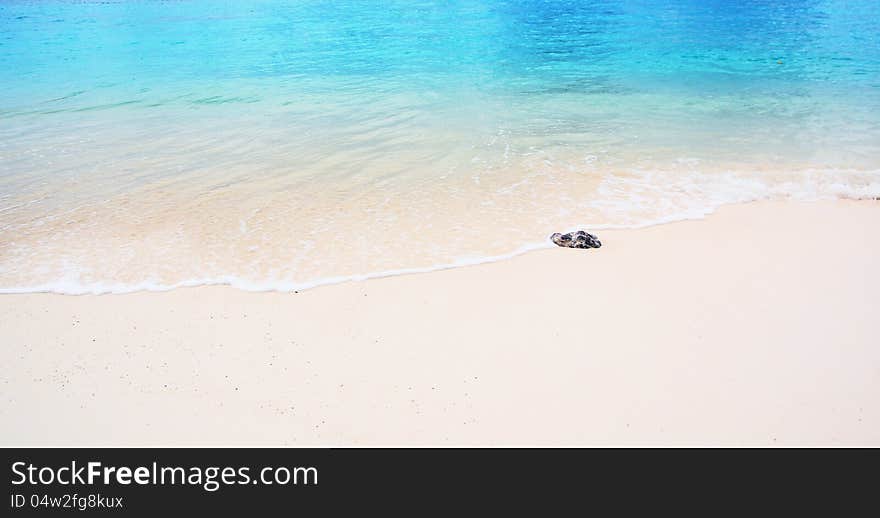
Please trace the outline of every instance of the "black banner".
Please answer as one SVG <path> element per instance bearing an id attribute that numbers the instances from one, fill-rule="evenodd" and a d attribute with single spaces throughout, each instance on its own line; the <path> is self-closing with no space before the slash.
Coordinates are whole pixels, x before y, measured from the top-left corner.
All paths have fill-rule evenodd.
<path id="1" fill-rule="evenodd" d="M 754 511 L 751 502 L 776 502 L 782 510 L 800 506 L 815 508 L 836 489 L 845 493 L 846 499 L 832 502 L 827 509 L 838 511 L 874 494 L 876 483 L 871 475 L 878 462 L 877 450 L 632 449 L 628 450 L 594 449 L 176 449 L 2 449 L 7 494 L 3 516 L 101 514 L 125 516 L 191 513 L 200 515 L 261 512 L 310 513 L 403 511 L 412 514 L 441 510 L 469 515 L 477 506 L 488 510 L 525 509 L 609 510 L 614 511 L 693 507 L 697 504 Z"/>

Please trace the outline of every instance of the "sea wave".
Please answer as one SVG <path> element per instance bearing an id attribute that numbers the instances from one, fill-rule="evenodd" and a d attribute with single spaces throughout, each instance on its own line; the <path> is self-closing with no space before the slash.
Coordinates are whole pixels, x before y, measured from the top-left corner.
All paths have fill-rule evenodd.
<path id="1" fill-rule="evenodd" d="M 604 214 L 625 214 L 641 204 L 665 209 L 651 219 L 627 219 L 623 222 L 610 221 L 602 223 L 583 221 L 564 228 L 548 228 L 546 233 L 584 228 L 593 231 L 634 229 L 704 218 L 726 205 L 766 200 L 810 201 L 840 199 L 863 200 L 880 200 L 880 171 L 815 170 L 798 173 L 798 181 L 792 179 L 770 183 L 757 176 L 746 178 L 737 174 L 705 176 L 686 175 L 673 182 L 660 182 L 657 178 L 670 179 L 659 171 L 641 171 L 634 175 L 607 177 L 598 189 L 599 198 L 590 203 Z M 322 286 L 394 276 L 416 274 L 502 261 L 533 251 L 555 247 L 544 235 L 532 241 L 517 243 L 505 253 L 487 255 L 467 254 L 445 262 L 426 266 L 397 268 L 328 277 L 316 276 L 306 280 L 294 281 L 282 278 L 256 278 L 252 276 L 232 274 L 187 279 L 178 282 L 166 283 L 148 279 L 133 283 L 106 281 L 81 281 L 73 268 L 53 280 L 41 283 L 0 287 L 0 294 L 47 293 L 74 295 L 121 294 L 145 291 L 167 291 L 179 288 L 223 285 L 250 292 L 295 292 Z"/>

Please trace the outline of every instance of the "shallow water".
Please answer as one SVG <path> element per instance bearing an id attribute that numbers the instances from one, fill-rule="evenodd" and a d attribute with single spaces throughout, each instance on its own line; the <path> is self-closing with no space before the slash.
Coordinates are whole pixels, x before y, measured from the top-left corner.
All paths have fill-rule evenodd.
<path id="1" fill-rule="evenodd" d="M 671 0 L 660 7 L 649 1 L 165 1 L 12 1 L 0 2 L 0 291 L 106 292 L 224 282 L 248 289 L 290 289 L 351 278 L 483 261 L 550 244 L 546 236 L 560 230 L 632 227 L 705 215 L 721 204 L 766 198 L 880 197 L 880 2 Z"/>

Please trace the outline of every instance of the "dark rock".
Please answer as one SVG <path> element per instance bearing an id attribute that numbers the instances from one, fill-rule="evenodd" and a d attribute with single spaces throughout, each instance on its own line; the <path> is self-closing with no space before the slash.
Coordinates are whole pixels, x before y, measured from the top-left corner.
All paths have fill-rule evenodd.
<path id="1" fill-rule="evenodd" d="M 601 243 L 597 237 L 584 231 L 579 231 L 565 234 L 557 233 L 552 234 L 550 238 L 556 245 L 563 247 L 584 249 L 591 248 L 601 248 Z"/>

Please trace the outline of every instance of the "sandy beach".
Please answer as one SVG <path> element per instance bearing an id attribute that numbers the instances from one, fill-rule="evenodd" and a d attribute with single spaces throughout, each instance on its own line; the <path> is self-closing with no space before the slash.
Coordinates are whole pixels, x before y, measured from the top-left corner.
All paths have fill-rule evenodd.
<path id="1" fill-rule="evenodd" d="M 724 207 L 708 218 L 640 229 L 600 232 L 604 247 L 598 250 L 547 249 L 491 264 L 327 286 L 297 293 L 251 293 L 225 287 L 205 287 L 116 295 L 82 296 L 31 294 L 1 296 L 0 444 L 18 445 L 880 445 L 880 268 L 880 201 L 823 201 L 819 202 L 763 202 Z"/>

